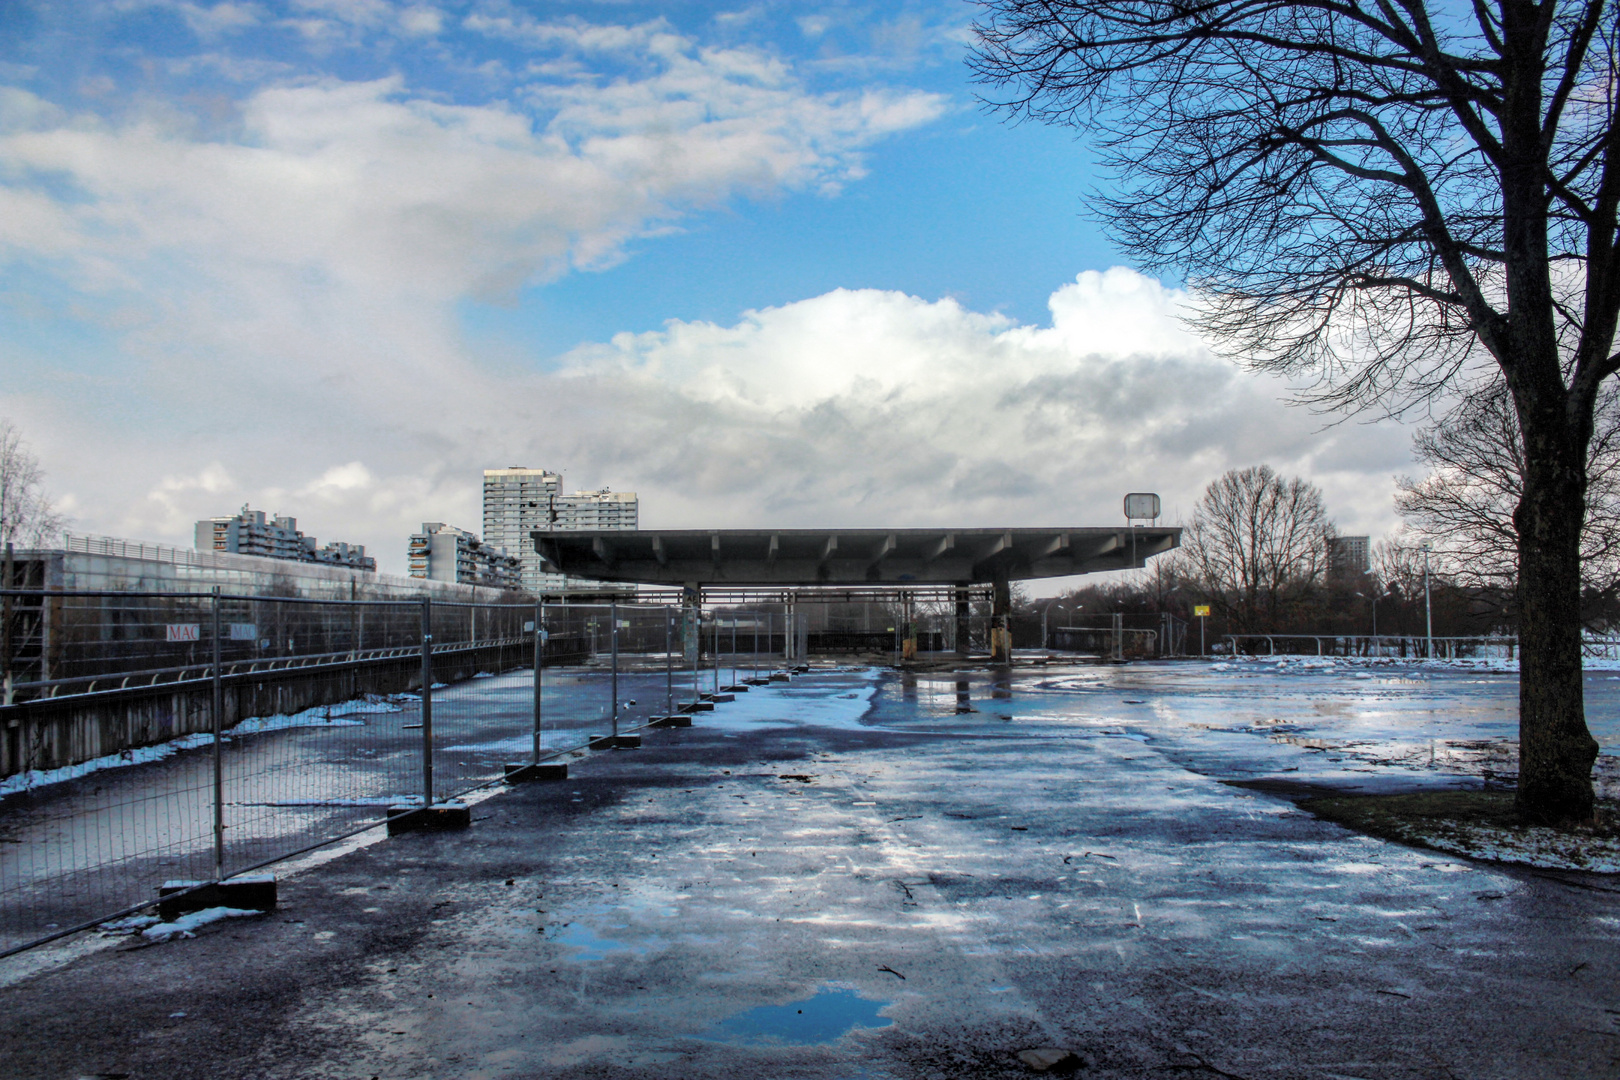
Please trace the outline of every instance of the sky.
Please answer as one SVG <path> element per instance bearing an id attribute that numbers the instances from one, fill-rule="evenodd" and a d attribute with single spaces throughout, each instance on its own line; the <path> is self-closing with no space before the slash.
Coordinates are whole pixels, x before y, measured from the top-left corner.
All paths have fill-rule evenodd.
<path id="1" fill-rule="evenodd" d="M 1127 265 L 1082 201 L 1106 185 L 1083 132 L 1007 122 L 983 107 L 965 64 L 975 9 L 966 3 L 792 4 L 83 0 L 0 4 L 0 410 L 33 446 L 72 531 L 190 545 L 194 520 L 252 507 L 296 516 L 308 535 L 365 544 L 385 571 L 404 572 L 406 536 L 427 519 L 479 529 L 481 470 L 520 464 L 563 472 L 567 487 L 637 491 L 643 528 L 1112 525 L 1127 491 L 1160 492 L 1168 521 L 1186 520 L 1205 485 L 1227 469 L 1263 463 L 1318 483 L 1341 533 L 1381 535 L 1392 529 L 1394 476 L 1412 471 L 1409 428 L 1322 415 L 1286 403 L 1290 387 L 1217 357 L 1183 324 L 1184 293 Z"/>

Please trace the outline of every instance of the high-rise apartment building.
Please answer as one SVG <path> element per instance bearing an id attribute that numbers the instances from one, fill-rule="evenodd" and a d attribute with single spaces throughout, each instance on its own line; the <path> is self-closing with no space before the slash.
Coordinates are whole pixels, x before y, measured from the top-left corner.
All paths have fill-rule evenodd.
<path id="1" fill-rule="evenodd" d="M 536 573 L 536 559 L 530 534 L 533 530 L 550 528 L 556 499 L 561 496 L 562 476 L 542 469 L 513 468 L 485 470 L 483 474 L 483 535 L 485 542 L 502 547 L 520 561 L 523 588 L 539 596 L 553 576 Z"/>
<path id="2" fill-rule="evenodd" d="M 1340 536 L 1329 539 L 1329 570 L 1335 576 L 1347 578 L 1367 573 L 1370 568 L 1370 538 L 1366 536 Z"/>
<path id="3" fill-rule="evenodd" d="M 484 470 L 484 542 L 501 546 L 520 560 L 523 588 L 537 595 L 562 590 L 570 582 L 562 575 L 545 572 L 534 552 L 532 538 L 533 531 L 636 529 L 638 524 L 638 499 L 634 492 L 615 492 L 605 489 L 562 494 L 563 476 L 548 470 L 517 467 Z"/>
<path id="4" fill-rule="evenodd" d="M 238 515 L 200 520 L 195 524 L 194 545 L 197 550 L 242 554 L 376 571 L 376 560 L 365 554 L 365 547 L 336 541 L 318 548 L 316 538 L 306 536 L 298 530 L 296 519 L 288 516 L 269 516 L 244 505 Z"/>
<path id="5" fill-rule="evenodd" d="M 409 577 L 446 581 L 508 589 L 521 588 L 520 561 L 498 546 L 483 542 L 474 534 L 441 522 L 424 522 L 420 533 L 411 535 L 408 546 Z"/>

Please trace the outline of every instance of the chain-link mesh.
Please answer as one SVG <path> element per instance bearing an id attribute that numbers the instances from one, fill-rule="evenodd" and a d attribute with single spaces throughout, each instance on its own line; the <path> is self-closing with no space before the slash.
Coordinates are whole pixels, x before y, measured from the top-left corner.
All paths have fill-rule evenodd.
<path id="1" fill-rule="evenodd" d="M 443 799 L 499 777 L 502 763 L 485 745 L 521 740 L 524 759 L 532 748 L 537 606 L 307 599 L 299 597 L 9 590 L 0 621 L 5 696 L 0 711 L 0 953 L 147 902 L 163 881 L 209 881 L 229 876 L 377 824 L 388 806 L 422 804 L 432 766 L 434 796 Z M 438 704 L 439 727 L 425 756 L 423 673 Z M 547 663 L 576 660 L 572 642 L 549 643 Z"/>

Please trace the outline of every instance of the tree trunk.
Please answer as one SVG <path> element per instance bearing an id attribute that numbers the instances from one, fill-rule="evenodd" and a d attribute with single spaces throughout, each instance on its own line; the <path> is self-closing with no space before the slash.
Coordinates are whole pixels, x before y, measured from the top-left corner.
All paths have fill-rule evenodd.
<path id="1" fill-rule="evenodd" d="M 1515 809 L 1525 823 L 1561 826 L 1594 818 L 1591 770 L 1599 748 L 1585 724 L 1582 673 L 1579 542 L 1584 509 L 1584 476 L 1578 457 L 1572 463 L 1566 437 L 1536 438 L 1526 429 L 1527 465 L 1522 499 L 1515 514 L 1519 546 L 1520 760 Z"/>

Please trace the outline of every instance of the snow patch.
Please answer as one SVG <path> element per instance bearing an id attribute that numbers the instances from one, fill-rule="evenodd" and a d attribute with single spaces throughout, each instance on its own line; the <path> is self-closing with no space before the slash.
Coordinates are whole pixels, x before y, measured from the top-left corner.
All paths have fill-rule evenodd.
<path id="1" fill-rule="evenodd" d="M 28 770 L 0 780 L 0 798 L 26 791 L 72 780 L 103 770 L 162 761 L 178 752 L 212 745 L 212 733 L 194 733 L 149 746 L 134 748 L 88 760 L 74 765 L 44 770 Z M 368 695 L 348 702 L 309 708 L 298 713 L 246 719 L 223 732 L 226 739 L 272 731 L 314 727 L 363 726 L 365 721 L 348 717 L 403 711 L 399 701 L 407 699 L 405 695 L 386 697 Z"/>
<path id="2" fill-rule="evenodd" d="M 1520 672 L 1518 657 L 1493 656 L 1427 659 L 1418 657 L 1380 656 L 1323 656 L 1281 654 L 1231 657 L 1205 668 L 1208 672 L 1225 672 L 1244 669 L 1269 673 L 1284 674 L 1333 670 L 1337 666 L 1368 668 L 1403 667 L 1420 671 L 1424 669 L 1513 674 Z M 1620 656 L 1585 656 L 1582 669 L 1589 672 L 1606 671 L 1620 671 Z"/>
<path id="3" fill-rule="evenodd" d="M 229 918 L 237 918 L 262 915 L 261 911 L 253 909 L 236 909 L 222 906 L 204 909 L 183 915 L 171 922 L 159 922 L 140 931 L 142 937 L 154 942 L 165 942 L 177 936 L 187 938 L 195 937 L 194 932 L 202 926 Z"/>
<path id="4" fill-rule="evenodd" d="M 1546 869 L 1574 870 L 1612 874 L 1620 873 L 1620 840 L 1567 833 L 1544 827 L 1527 827 L 1517 830 L 1482 824 L 1448 821 L 1433 827 L 1414 827 L 1403 831 L 1407 839 L 1441 851 L 1479 859 L 1511 863 Z"/>
<path id="5" fill-rule="evenodd" d="M 533 734 L 482 742 L 451 745 L 440 748 L 443 753 L 467 753 L 515 754 L 531 752 L 533 745 Z M 602 721 L 598 726 L 606 725 L 607 721 Z M 553 732 L 547 732 L 549 738 Z"/>
<path id="6" fill-rule="evenodd" d="M 421 804 L 424 797 L 418 795 L 387 795 L 274 800 L 270 801 L 237 804 L 280 808 L 295 807 L 384 807 L 400 805 Z"/>
<path id="7" fill-rule="evenodd" d="M 107 769 L 160 761 L 179 751 L 212 744 L 212 734 L 193 734 L 151 746 L 128 749 L 119 753 L 96 758 L 74 765 L 45 770 L 28 770 L 0 780 L 0 798 L 35 788 L 64 782 Z"/>

